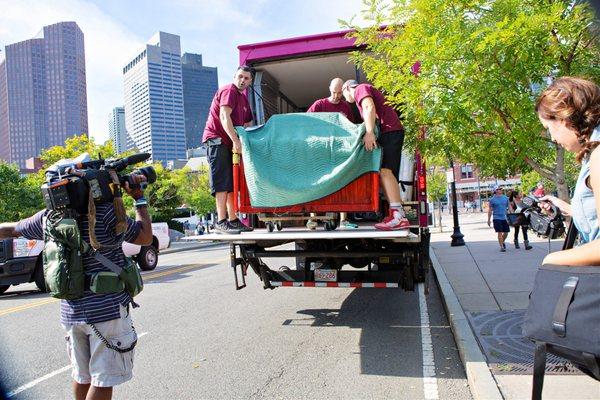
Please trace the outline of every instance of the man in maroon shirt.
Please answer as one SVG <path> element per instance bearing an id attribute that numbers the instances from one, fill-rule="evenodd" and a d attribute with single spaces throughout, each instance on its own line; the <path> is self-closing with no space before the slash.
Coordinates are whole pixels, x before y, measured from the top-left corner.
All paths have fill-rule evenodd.
<path id="1" fill-rule="evenodd" d="M 251 85 L 253 76 L 251 68 L 247 66 L 240 66 L 235 73 L 233 83 L 220 88 L 215 95 L 211 104 L 202 141 L 207 146 L 207 156 L 210 168 L 211 194 L 215 196 L 218 219 L 214 226 L 215 231 L 219 233 L 237 233 L 253 230 L 241 222 L 234 213 L 232 153 L 242 153 L 241 143 L 234 126 L 249 126 L 253 119 L 249 103 L 246 97 L 243 93 L 245 89 Z"/>
<path id="2" fill-rule="evenodd" d="M 343 80 L 340 78 L 334 78 L 331 82 L 329 87 L 330 93 L 330 97 L 317 100 L 310 106 L 307 112 L 338 112 L 344 115 L 350 122 L 355 122 L 353 113 L 351 107 L 343 98 L 342 92 Z"/>
<path id="3" fill-rule="evenodd" d="M 404 134 L 404 129 L 395 111 L 387 102 L 382 93 L 369 84 L 360 84 L 354 80 L 347 80 L 343 86 L 343 94 L 348 103 L 355 103 L 365 123 L 366 131 L 363 140 L 366 150 L 371 151 L 380 145 L 383 153 L 380 175 L 384 193 L 390 205 L 390 214 L 381 222 L 375 225 L 375 229 L 387 230 L 409 229 L 410 223 L 406 218 L 402 207 L 399 184 L 399 172 Z M 380 136 L 377 141 L 374 133 L 377 118 L 380 123 Z"/>

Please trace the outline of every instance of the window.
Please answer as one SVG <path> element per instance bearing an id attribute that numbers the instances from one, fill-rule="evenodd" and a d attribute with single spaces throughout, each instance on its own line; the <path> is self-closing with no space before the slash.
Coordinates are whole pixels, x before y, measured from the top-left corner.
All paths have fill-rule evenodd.
<path id="1" fill-rule="evenodd" d="M 471 165 L 462 165 L 461 168 L 461 179 L 466 179 L 473 178 L 473 166 Z"/>

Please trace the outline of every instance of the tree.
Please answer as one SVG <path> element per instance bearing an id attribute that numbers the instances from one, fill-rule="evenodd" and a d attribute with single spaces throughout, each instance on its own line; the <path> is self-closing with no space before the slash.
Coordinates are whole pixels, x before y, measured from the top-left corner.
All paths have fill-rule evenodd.
<path id="1" fill-rule="evenodd" d="M 152 218 L 157 222 L 161 221 L 165 222 L 169 222 L 175 214 L 175 209 L 182 204 L 182 199 L 180 192 L 182 189 L 178 177 L 179 171 L 173 171 L 166 169 L 160 164 L 153 164 L 157 177 L 156 182 L 148 186 L 144 193 L 148 201 Z"/>
<path id="2" fill-rule="evenodd" d="M 199 171 L 192 171 L 185 168 L 177 172 L 180 172 L 178 176 L 181 197 L 186 204 L 198 214 L 202 215 L 215 210 L 215 201 L 211 193 L 208 175 L 208 171 L 206 167 L 202 167 Z"/>
<path id="3" fill-rule="evenodd" d="M 78 156 L 85 152 L 89 154 L 92 159 L 103 158 L 112 158 L 116 156 L 112 141 L 107 141 L 103 144 L 96 144 L 94 140 L 86 135 L 79 136 L 74 136 L 66 139 L 64 146 L 54 146 L 43 150 L 40 157 L 45 168 L 62 159 L 70 159 Z"/>
<path id="4" fill-rule="evenodd" d="M 2 189 L 0 193 L 0 222 L 10 222 L 19 220 L 30 216 L 42 208 L 43 203 L 39 186 L 35 186 L 27 182 L 27 180 L 21 177 L 17 166 L 7 164 L 0 160 L 0 186 Z"/>
<path id="5" fill-rule="evenodd" d="M 600 78 L 600 52 L 598 23 L 588 3 L 570 0 L 403 0 L 386 7 L 386 1 L 372 0 L 366 2 L 367 8 L 363 13 L 371 26 L 364 29 L 345 23 L 356 30 L 357 43 L 366 45 L 368 52 L 357 52 L 353 57 L 374 85 L 384 90 L 389 101 L 401 109 L 410 131 L 417 132 L 420 127 L 427 127 L 427 139 L 416 143 L 415 137 L 407 136 L 408 145 L 417 145 L 426 156 L 442 153 L 477 164 L 483 175 L 504 177 L 522 171 L 534 170 L 543 177 L 556 183 L 560 198 L 568 198 L 564 150 L 551 142 L 541 126 L 534 111 L 535 100 L 550 78 L 565 75 L 584 76 L 596 81 Z M 420 63 L 419 73 L 415 75 L 416 61 Z"/>
<path id="6" fill-rule="evenodd" d="M 92 159 L 96 159 L 102 156 L 102 158 L 112 158 L 116 156 L 113 146 L 111 141 L 107 141 L 103 144 L 96 144 L 94 140 L 85 135 L 71 137 L 65 140 L 65 146 L 55 146 L 42 150 L 40 157 L 42 164 L 42 168 L 38 173 L 32 174 L 27 177 L 27 181 L 32 185 L 40 186 L 45 180 L 45 170 L 58 161 L 62 159 L 71 159 L 79 156 L 86 151 Z"/>
<path id="7" fill-rule="evenodd" d="M 440 233 L 442 230 L 442 218 L 441 201 L 446 195 L 446 191 L 447 185 L 446 176 L 441 168 L 433 166 L 429 169 L 427 173 L 427 192 L 428 196 L 433 202 L 437 203 L 438 211 L 438 217 Z"/>

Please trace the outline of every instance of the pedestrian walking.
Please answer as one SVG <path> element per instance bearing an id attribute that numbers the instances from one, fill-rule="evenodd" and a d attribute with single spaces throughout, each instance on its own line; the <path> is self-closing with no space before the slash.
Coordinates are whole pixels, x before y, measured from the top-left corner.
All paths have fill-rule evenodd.
<path id="1" fill-rule="evenodd" d="M 514 228 L 514 245 L 516 249 L 520 249 L 519 240 L 519 231 L 521 231 L 523 236 L 523 242 L 525 250 L 529 250 L 533 248 L 530 246 L 528 238 L 528 226 L 525 217 L 522 213 L 521 202 L 522 198 L 521 194 L 517 190 L 513 190 L 509 197 L 509 211 L 512 213 L 518 214 L 517 218 L 513 224 Z"/>
<path id="2" fill-rule="evenodd" d="M 505 241 L 510 230 L 507 220 L 507 211 L 509 204 L 509 198 L 503 193 L 503 189 L 498 186 L 494 186 L 494 196 L 489 201 L 487 225 L 491 227 L 491 219 L 493 215 L 493 227 L 498 236 L 498 241 L 501 253 L 506 251 Z"/>

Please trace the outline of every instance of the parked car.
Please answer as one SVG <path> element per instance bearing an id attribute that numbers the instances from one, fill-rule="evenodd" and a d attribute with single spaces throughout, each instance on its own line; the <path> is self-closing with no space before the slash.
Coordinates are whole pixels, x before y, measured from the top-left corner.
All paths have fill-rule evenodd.
<path id="1" fill-rule="evenodd" d="M 42 254 L 43 246 L 43 241 L 23 239 L 22 237 L 0 240 L 0 294 L 4 292 L 12 285 L 17 285 L 23 283 L 34 282 L 40 290 L 45 291 Z M 168 248 L 170 244 L 169 229 L 167 223 L 152 223 L 153 241 L 150 246 L 141 246 L 126 242 L 122 244 L 124 255 L 135 258 L 141 269 L 146 271 L 155 269 L 158 262 L 158 251 Z"/>
<path id="2" fill-rule="evenodd" d="M 163 222 L 163 223 L 152 223 L 153 239 L 152 245 L 146 246 L 142 246 L 126 242 L 123 242 L 123 251 L 126 256 L 135 258 L 142 270 L 148 271 L 156 268 L 158 261 L 158 255 L 159 251 L 168 248 L 170 245 L 169 229 L 168 224 Z"/>

